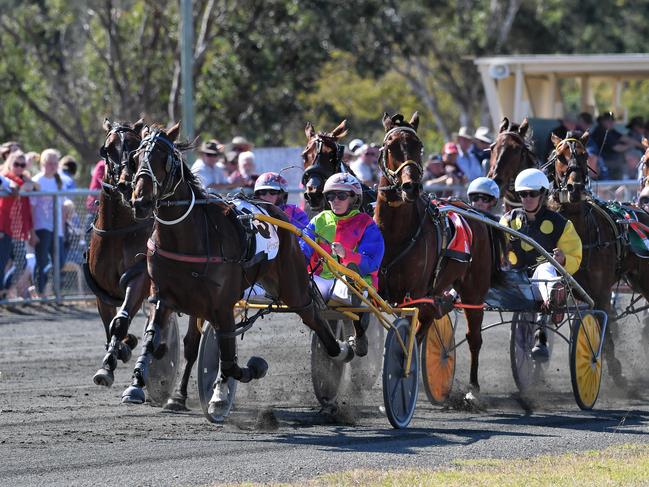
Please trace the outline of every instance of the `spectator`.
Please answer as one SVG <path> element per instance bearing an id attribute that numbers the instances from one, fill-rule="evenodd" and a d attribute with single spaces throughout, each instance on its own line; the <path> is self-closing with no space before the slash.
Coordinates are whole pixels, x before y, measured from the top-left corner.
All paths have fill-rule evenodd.
<path id="1" fill-rule="evenodd" d="M 554 134 L 561 139 L 565 139 L 568 132 L 574 132 L 577 127 L 577 121 L 573 114 L 567 112 L 562 118 L 558 119 L 559 125 L 553 128 L 548 135 L 546 141 L 546 149 L 545 160 L 547 160 L 554 149 L 554 145 L 551 140 L 552 134 Z"/>
<path id="2" fill-rule="evenodd" d="M 60 160 L 59 165 L 61 175 L 65 176 L 64 181 L 64 190 L 67 191 L 76 189 L 76 184 L 74 180 L 77 172 L 78 165 L 75 159 L 71 155 L 66 155 Z"/>
<path id="3" fill-rule="evenodd" d="M 596 126 L 590 135 L 590 141 L 596 146 L 599 156 L 603 158 L 603 164 L 608 168 L 609 176 L 613 179 L 621 179 L 629 176 L 625 162 L 624 153 L 631 148 L 635 147 L 642 149 L 641 143 L 634 140 L 622 134 L 614 128 L 615 122 L 615 118 L 612 112 L 606 112 L 598 117 Z M 631 177 L 635 178 L 635 173 Z"/>
<path id="4" fill-rule="evenodd" d="M 10 153 L 21 150 L 20 144 L 15 141 L 9 141 L 0 145 L 0 157 L 2 161 L 6 161 Z"/>
<path id="5" fill-rule="evenodd" d="M 10 280 L 5 271 L 9 259 L 13 256 L 13 269 L 18 275 L 22 274 L 26 266 L 25 256 L 27 241 L 31 245 L 35 245 L 37 238 L 33 227 L 31 210 L 29 198 L 17 196 L 18 194 L 34 190 L 34 184 L 25 172 L 26 163 L 24 154 L 20 151 L 15 151 L 10 153 L 2 171 L 2 175 L 14 190 L 17 195 L 0 198 L 0 277 L 4 277 L 0 282 L 0 292 L 10 287 Z"/>
<path id="6" fill-rule="evenodd" d="M 89 190 L 102 190 L 102 182 L 104 178 L 106 170 L 106 162 L 102 159 L 96 163 L 92 172 L 91 181 L 89 185 Z M 86 206 L 88 213 L 88 228 L 92 220 L 97 212 L 98 197 L 94 195 L 89 195 L 86 200 Z"/>
<path id="7" fill-rule="evenodd" d="M 215 138 L 201 145 L 199 150 L 200 158 L 196 160 L 191 169 L 193 173 L 197 176 L 203 186 L 207 190 L 218 190 L 231 187 L 224 169 L 223 161 L 224 159 L 223 145 Z"/>
<path id="8" fill-rule="evenodd" d="M 231 176 L 234 172 L 238 170 L 239 156 L 242 152 L 251 152 L 254 146 L 246 139 L 242 136 L 236 136 L 231 140 L 230 149 L 226 153 L 225 164 L 224 168 L 228 176 Z"/>
<path id="9" fill-rule="evenodd" d="M 253 188 L 256 180 L 258 176 L 255 171 L 255 161 L 254 154 L 249 151 L 239 153 L 238 165 L 238 169 L 229 176 L 229 182 L 236 187 L 249 188 Z"/>
<path id="10" fill-rule="evenodd" d="M 461 126 L 455 138 L 455 144 L 457 148 L 457 158 L 456 165 L 469 182 L 474 179 L 483 175 L 482 165 L 480 160 L 476 157 L 472 150 L 473 146 L 473 136 L 470 131 L 466 126 Z"/>
<path id="11" fill-rule="evenodd" d="M 587 112 L 582 112 L 577 116 L 576 130 L 582 132 L 590 131 L 593 125 L 593 118 L 591 114 Z"/>
<path id="12" fill-rule="evenodd" d="M 32 214 L 34 226 L 38 241 L 35 248 L 36 262 L 36 279 L 38 296 L 42 296 L 47 282 L 47 268 L 50 263 L 50 258 L 54 262 L 54 239 L 58 238 L 59 261 L 62 268 L 65 258 L 63 244 L 63 235 L 64 231 L 61 208 L 64 202 L 60 200 L 59 210 L 55 216 L 54 211 L 54 198 L 50 196 L 31 197 Z M 39 184 L 42 191 L 60 192 L 64 186 L 63 177 L 57 172 L 60 155 L 56 149 L 46 149 L 41 155 L 41 171 L 32 179 Z M 58 234 L 54 234 L 55 217 L 58 225 Z"/>
<path id="13" fill-rule="evenodd" d="M 359 180 L 364 184 L 371 187 L 378 181 L 377 174 L 377 169 L 379 153 L 379 148 L 374 144 L 365 144 L 357 150 L 358 158 L 350 164 L 350 168 Z"/>
<path id="14" fill-rule="evenodd" d="M 83 249 L 85 246 L 85 242 L 83 239 L 83 231 L 81 227 L 81 220 L 79 215 L 72 200 L 66 199 L 63 204 L 62 215 L 64 231 L 63 240 L 63 251 L 65 255 L 65 262 L 73 262 L 79 264 L 83 263 Z"/>
<path id="15" fill-rule="evenodd" d="M 422 183 L 425 187 L 437 184 L 445 184 L 446 177 L 446 173 L 443 161 L 441 155 L 437 154 L 430 154 L 424 168 L 424 173 L 422 176 Z"/>
<path id="16" fill-rule="evenodd" d="M 628 130 L 627 136 L 630 138 L 642 143 L 643 138 L 646 136 L 645 123 L 643 117 L 637 116 L 632 118 L 626 126 Z"/>
<path id="17" fill-rule="evenodd" d="M 433 185 L 441 185 L 452 186 L 465 184 L 466 180 L 465 176 L 457 166 L 458 149 L 455 143 L 449 142 L 444 145 L 442 154 L 443 174 L 433 179 L 428 180 L 423 187 L 429 191 L 432 190 Z M 435 191 L 436 195 L 440 197 L 449 197 L 454 195 L 454 189 Z M 439 168 L 437 167 L 432 170 L 438 172 Z"/>
<path id="18" fill-rule="evenodd" d="M 474 136 L 474 145 L 472 151 L 475 156 L 481 164 L 482 170 L 482 174 L 486 174 L 488 170 L 490 155 L 489 149 L 493 141 L 492 137 L 487 126 L 481 126 L 476 129 Z"/>

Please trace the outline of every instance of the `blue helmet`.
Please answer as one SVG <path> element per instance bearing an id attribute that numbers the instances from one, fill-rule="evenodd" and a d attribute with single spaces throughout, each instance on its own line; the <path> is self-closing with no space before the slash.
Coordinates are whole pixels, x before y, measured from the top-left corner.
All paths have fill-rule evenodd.
<path id="1" fill-rule="evenodd" d="M 468 187 L 467 192 L 467 196 L 478 193 L 489 195 L 499 200 L 500 194 L 498 186 L 495 181 L 489 178 L 485 177 L 478 177 L 471 182 Z"/>

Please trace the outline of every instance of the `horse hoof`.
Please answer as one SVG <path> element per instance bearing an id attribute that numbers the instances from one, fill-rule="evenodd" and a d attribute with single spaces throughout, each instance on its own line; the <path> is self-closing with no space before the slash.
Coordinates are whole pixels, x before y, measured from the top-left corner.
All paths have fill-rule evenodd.
<path id="1" fill-rule="evenodd" d="M 126 338 L 122 342 L 127 345 L 129 349 L 133 350 L 134 349 L 135 349 L 138 343 L 138 339 L 135 335 L 131 334 L 128 334 Z"/>
<path id="2" fill-rule="evenodd" d="M 179 397 L 170 397 L 167 402 L 163 407 L 164 410 L 173 411 L 190 411 L 186 406 L 186 399 Z"/>
<path id="3" fill-rule="evenodd" d="M 121 343 L 118 349 L 117 354 L 118 358 L 124 363 L 126 363 L 131 359 L 132 353 L 131 349 L 125 343 Z"/>
<path id="4" fill-rule="evenodd" d="M 252 356 L 247 363 L 247 366 L 251 371 L 253 379 L 259 379 L 263 378 L 266 374 L 268 369 L 268 364 L 263 358 Z"/>
<path id="5" fill-rule="evenodd" d="M 216 422 L 224 422 L 225 418 L 223 414 L 225 408 L 227 404 L 226 402 L 210 402 L 208 406 L 208 414 L 212 417 L 211 421 Z"/>
<path id="6" fill-rule="evenodd" d="M 143 404 L 145 401 L 145 394 L 143 388 L 131 385 L 123 392 L 121 402 L 124 404 Z"/>
<path id="7" fill-rule="evenodd" d="M 338 342 L 340 347 L 340 353 L 336 356 L 332 358 L 336 361 L 346 363 L 350 362 L 354 357 L 354 351 L 348 342 Z"/>
<path id="8" fill-rule="evenodd" d="M 100 386 L 111 387 L 114 381 L 114 375 L 112 371 L 108 369 L 104 368 L 100 368 L 93 377 L 93 381 L 95 384 Z"/>

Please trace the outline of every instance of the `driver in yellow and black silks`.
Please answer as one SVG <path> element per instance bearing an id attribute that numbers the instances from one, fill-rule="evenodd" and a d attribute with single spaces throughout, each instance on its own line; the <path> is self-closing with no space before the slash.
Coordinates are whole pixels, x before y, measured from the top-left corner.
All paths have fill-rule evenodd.
<path id="1" fill-rule="evenodd" d="M 538 169 L 525 169 L 515 179 L 515 192 L 521 197 L 522 207 L 510 211 L 501 218 L 500 223 L 530 237 L 553 256 L 555 260 L 565 268 L 568 273 L 573 274 L 578 271 L 582 257 L 582 242 L 572 223 L 561 215 L 547 208 L 546 202 L 550 185 L 546 175 Z M 558 274 L 556 268 L 531 246 L 517 238 L 510 236 L 508 259 L 513 269 L 532 271 L 532 284 L 538 299 L 542 299 L 546 310 L 553 311 L 552 321 L 558 324 L 564 319 L 561 310 L 565 307 L 566 291 L 562 283 L 555 280 Z M 540 360 L 548 360 L 547 337 L 543 326 L 536 333 L 536 343 L 532 351 L 533 358 Z"/>

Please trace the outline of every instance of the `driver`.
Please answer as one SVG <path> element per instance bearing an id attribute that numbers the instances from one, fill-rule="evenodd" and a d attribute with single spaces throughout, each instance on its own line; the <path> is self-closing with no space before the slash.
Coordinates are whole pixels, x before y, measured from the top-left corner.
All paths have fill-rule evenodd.
<path id="1" fill-rule="evenodd" d="M 513 209 L 501 218 L 500 223 L 530 237 L 553 256 L 556 261 L 565 268 L 568 273 L 573 274 L 579 269 L 582 257 L 582 242 L 571 221 L 546 207 L 549 185 L 547 177 L 539 169 L 524 169 L 515 179 L 515 191 L 521 198 L 522 208 Z M 529 270 L 534 268 L 532 279 L 540 281 L 532 283 L 535 293 L 542 299 L 544 307 L 547 311 L 553 311 L 552 320 L 556 325 L 564 319 L 562 311 L 566 301 L 566 293 L 564 285 L 556 279 L 558 274 L 556 268 L 544 259 L 534 248 L 514 237 L 509 237 L 511 248 L 508 254 L 508 259 L 514 269 Z M 536 333 L 536 342 L 532 352 L 532 357 L 539 360 L 547 360 L 549 356 L 545 329 L 542 325 Z"/>
<path id="2" fill-rule="evenodd" d="M 305 229 L 305 233 L 320 245 L 343 265 L 354 269 L 362 276 L 364 280 L 376 288 L 378 284 L 378 270 L 384 254 L 384 241 L 379 229 L 368 214 L 359 212 L 362 198 L 362 188 L 360 182 L 349 173 L 336 173 L 327 179 L 323 193 L 332 209 L 321 212 L 312 219 Z M 351 304 L 348 288 L 342 283 L 337 282 L 326 263 L 321 263 L 314 249 L 300 240 L 302 249 L 306 256 L 316 284 L 326 302 L 332 299 L 347 304 Z M 357 355 L 362 356 L 367 353 L 367 338 L 363 341 L 357 339 L 355 347 Z M 360 325 L 366 330 L 369 313 L 364 313 Z"/>
<path id="3" fill-rule="evenodd" d="M 255 182 L 254 191 L 254 195 L 255 199 L 262 200 L 277 206 L 286 213 L 289 218 L 291 224 L 300 229 L 304 229 L 309 222 L 308 217 L 305 212 L 295 205 L 291 204 L 287 204 L 288 194 L 287 190 L 288 184 L 285 178 L 278 173 L 272 172 L 267 172 L 260 175 Z"/>
<path id="4" fill-rule="evenodd" d="M 467 190 L 467 196 L 471 203 L 471 207 L 491 215 L 500 197 L 500 192 L 497 184 L 492 179 L 485 177 L 478 177 L 471 182 Z"/>

